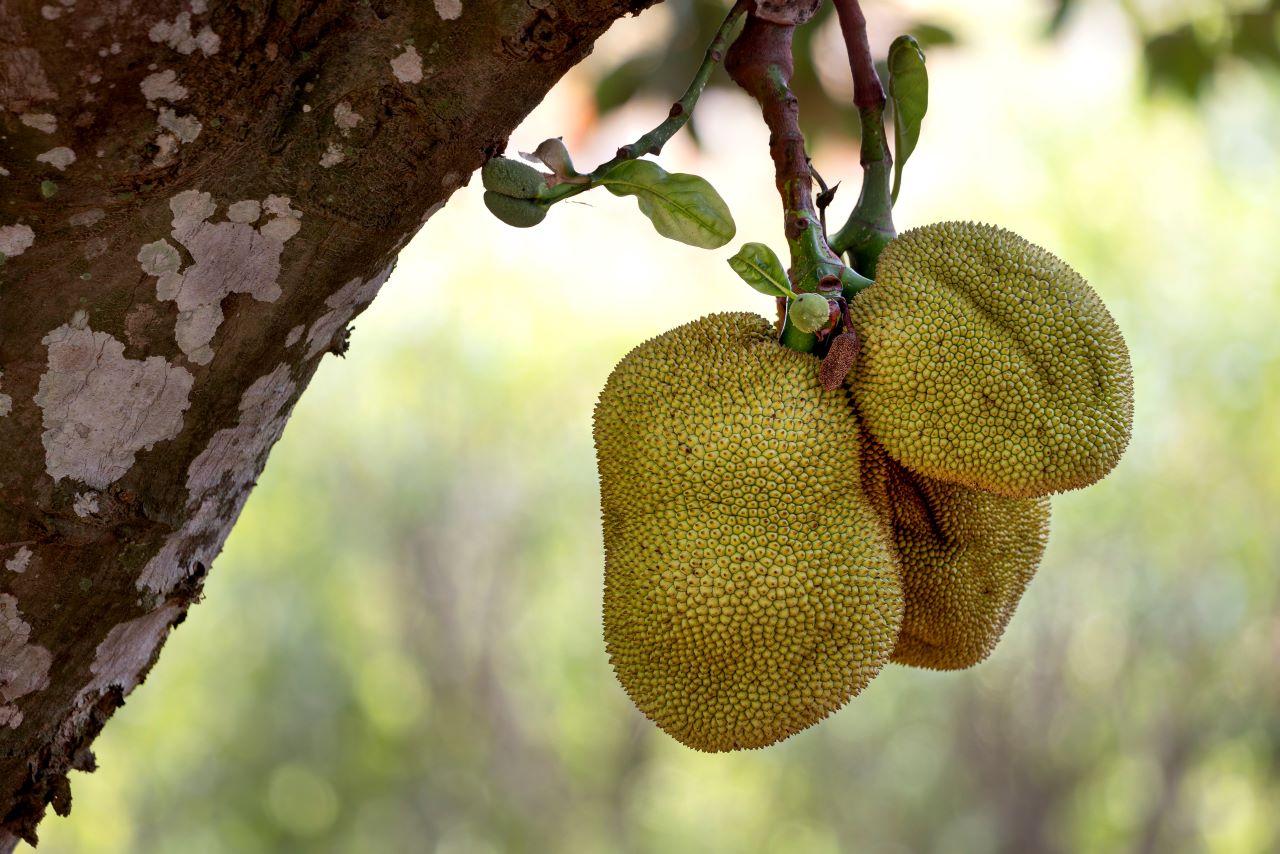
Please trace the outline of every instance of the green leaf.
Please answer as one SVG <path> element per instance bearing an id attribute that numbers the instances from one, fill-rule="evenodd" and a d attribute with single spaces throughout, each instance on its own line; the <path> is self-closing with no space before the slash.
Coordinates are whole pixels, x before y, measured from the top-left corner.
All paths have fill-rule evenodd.
<path id="1" fill-rule="evenodd" d="M 904 34 L 893 41 L 888 54 L 889 94 L 892 101 L 895 139 L 894 166 L 894 178 L 891 196 L 895 202 L 899 192 L 903 167 L 916 146 L 919 138 L 922 120 L 928 108 L 928 81 L 924 55 L 915 39 Z"/>
<path id="2" fill-rule="evenodd" d="M 660 235 L 688 244 L 704 248 L 717 248 L 730 242 L 737 230 L 726 203 L 709 183 L 696 175 L 680 173 L 668 173 L 655 163 L 647 160 L 626 160 L 613 167 L 597 180 L 616 196 L 636 196 L 642 213 L 650 219 Z"/>
<path id="3" fill-rule="evenodd" d="M 729 265 L 752 288 L 766 295 L 793 298 L 797 296 L 791 289 L 785 270 L 777 256 L 766 244 L 752 242 L 744 244 L 738 252 L 727 261 Z"/>

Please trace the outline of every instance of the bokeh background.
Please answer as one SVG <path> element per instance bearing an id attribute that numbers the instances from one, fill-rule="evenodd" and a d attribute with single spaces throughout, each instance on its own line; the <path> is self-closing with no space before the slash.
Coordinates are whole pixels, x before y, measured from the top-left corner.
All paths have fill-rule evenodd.
<path id="1" fill-rule="evenodd" d="M 346 360 L 330 357 L 302 401 L 195 608 L 148 679 L 97 741 L 100 771 L 74 775 L 74 814 L 42 825 L 42 852 L 691 852 L 1278 851 L 1280 841 L 1280 84 L 1275 73 L 1278 3 L 1211 0 L 917 0 L 868 4 L 876 49 L 909 27 L 929 36 L 932 105 L 897 208 L 900 227 L 957 217 L 1002 223 L 1067 258 L 1094 283 L 1128 336 L 1137 376 L 1135 440 L 1117 471 L 1096 487 L 1055 498 L 1052 536 L 1044 563 L 994 657 L 973 670 L 945 675 L 892 666 L 829 721 L 768 750 L 708 757 L 685 749 L 646 723 L 613 680 L 600 640 L 601 546 L 590 420 L 594 397 L 616 360 L 642 339 L 711 310 L 772 308 L 733 276 L 724 260 L 746 239 L 784 249 L 762 125 L 745 98 L 727 87 L 709 91 L 696 115 L 697 144 L 681 135 L 661 157 L 669 169 L 703 173 L 731 203 L 740 231 L 732 246 L 709 253 L 659 239 L 629 201 L 597 191 L 558 207 L 540 228 L 518 232 L 488 217 L 474 180 L 411 243 L 377 303 L 357 320 Z M 666 114 L 659 69 L 674 61 L 683 82 L 701 49 L 654 60 L 723 13 L 715 4 L 674 0 L 617 26 L 512 137 L 514 150 L 563 133 L 583 165 L 597 163 Z M 823 118 L 812 153 L 827 178 L 852 180 L 834 205 L 841 216 L 856 195 L 856 151 L 843 64 L 830 23 L 810 36 L 806 116 Z"/>

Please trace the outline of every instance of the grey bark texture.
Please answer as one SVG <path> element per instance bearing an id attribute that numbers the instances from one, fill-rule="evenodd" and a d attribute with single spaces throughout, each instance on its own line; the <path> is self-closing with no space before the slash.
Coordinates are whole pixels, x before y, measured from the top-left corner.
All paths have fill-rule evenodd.
<path id="1" fill-rule="evenodd" d="M 65 814 L 72 803 L 67 771 L 93 769 L 90 744 L 124 698 L 146 676 L 171 628 L 182 621 L 300 393 L 325 353 L 343 349 L 347 323 L 372 300 L 403 245 L 489 155 L 502 151 L 509 133 L 616 18 L 650 5 L 646 0 L 0 0 L 0 852 L 31 841 L 48 804 Z"/>

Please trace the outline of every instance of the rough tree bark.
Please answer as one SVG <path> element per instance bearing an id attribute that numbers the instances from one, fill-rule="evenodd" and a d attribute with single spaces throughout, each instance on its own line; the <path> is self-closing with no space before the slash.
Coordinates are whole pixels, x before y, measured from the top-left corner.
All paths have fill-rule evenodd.
<path id="1" fill-rule="evenodd" d="M 343 350 L 347 323 L 376 295 L 400 248 L 490 154 L 502 151 L 508 134 L 613 20 L 653 0 L 74 0 L 0 0 L 0 852 L 31 840 L 48 803 L 63 814 L 70 808 L 69 769 L 92 769 L 91 741 L 153 663 L 171 627 L 182 621 L 296 401 L 325 353 Z"/>

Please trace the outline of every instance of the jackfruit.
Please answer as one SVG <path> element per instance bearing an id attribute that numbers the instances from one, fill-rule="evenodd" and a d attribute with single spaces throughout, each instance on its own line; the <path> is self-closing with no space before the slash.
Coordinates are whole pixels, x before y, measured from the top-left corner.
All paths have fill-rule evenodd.
<path id="1" fill-rule="evenodd" d="M 1050 511 L 1049 498 L 1012 499 L 915 474 L 893 461 L 882 448 L 865 438 L 864 473 L 869 491 L 889 518 L 900 569 L 906 611 L 892 662 L 937 670 L 964 669 L 985 660 L 999 641 L 1039 563 L 1047 543 Z"/>
<path id="2" fill-rule="evenodd" d="M 788 316 L 797 329 L 803 332 L 812 333 L 826 326 L 830 316 L 830 304 L 826 298 L 816 293 L 804 293 L 790 302 L 788 309 Z"/>
<path id="3" fill-rule="evenodd" d="M 606 559 L 603 617 L 606 646 L 617 677 L 638 708 L 666 732 L 690 747 L 709 752 L 767 746 L 814 724 L 858 694 L 886 663 L 895 645 L 904 607 L 886 523 L 861 488 L 859 427 L 846 392 L 821 389 L 816 358 L 780 346 L 768 321 L 751 314 L 718 314 L 675 328 L 635 348 L 614 368 L 596 406 L 594 432 L 599 466 Z"/>
<path id="4" fill-rule="evenodd" d="M 851 300 L 850 314 L 862 344 L 858 368 L 848 380 L 867 429 L 899 463 L 922 475 L 1016 498 L 1028 498 L 1085 486 L 1105 476 L 1117 463 L 1129 439 L 1133 405 L 1130 358 L 1115 321 L 1087 282 L 1057 257 L 1010 232 L 992 226 L 951 222 L 908 230 L 888 245 L 879 261 L 876 282 Z"/>

